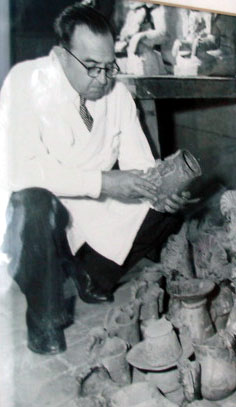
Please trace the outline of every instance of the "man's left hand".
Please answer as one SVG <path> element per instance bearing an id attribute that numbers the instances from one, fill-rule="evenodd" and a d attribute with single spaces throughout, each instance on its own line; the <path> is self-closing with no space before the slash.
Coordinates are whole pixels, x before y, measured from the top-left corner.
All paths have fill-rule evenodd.
<path id="1" fill-rule="evenodd" d="M 185 191 L 180 194 L 181 195 L 174 194 L 167 198 L 165 204 L 165 208 L 166 212 L 171 213 L 175 213 L 179 211 L 184 209 L 187 205 L 199 202 L 200 200 L 200 198 L 191 199 L 191 195 L 189 191 Z"/>

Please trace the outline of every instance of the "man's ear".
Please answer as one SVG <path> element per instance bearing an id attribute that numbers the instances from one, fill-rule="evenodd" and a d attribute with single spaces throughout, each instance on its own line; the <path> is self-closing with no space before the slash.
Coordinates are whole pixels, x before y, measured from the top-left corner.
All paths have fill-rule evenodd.
<path id="1" fill-rule="evenodd" d="M 67 60 L 67 51 L 63 48 L 64 47 L 60 45 L 56 45 L 54 48 L 54 50 L 59 60 L 63 67 L 66 64 Z"/>

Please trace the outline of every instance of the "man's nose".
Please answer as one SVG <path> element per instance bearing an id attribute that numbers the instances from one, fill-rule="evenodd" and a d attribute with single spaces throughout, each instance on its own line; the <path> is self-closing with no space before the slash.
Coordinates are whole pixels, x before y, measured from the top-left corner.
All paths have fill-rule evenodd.
<path id="1" fill-rule="evenodd" d="M 105 85 L 107 84 L 107 78 L 105 72 L 104 68 L 103 70 L 102 68 L 101 70 L 98 76 L 97 75 L 97 80 L 98 80 L 100 84 Z"/>

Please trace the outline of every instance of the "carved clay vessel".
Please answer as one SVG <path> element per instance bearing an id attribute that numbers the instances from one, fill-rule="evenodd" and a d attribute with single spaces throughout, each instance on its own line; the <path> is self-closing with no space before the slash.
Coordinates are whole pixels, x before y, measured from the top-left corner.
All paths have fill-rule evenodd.
<path id="1" fill-rule="evenodd" d="M 214 283 L 208 280 L 194 279 L 184 280 L 169 283 L 168 290 L 171 296 L 181 301 L 182 308 L 181 311 L 181 316 L 183 323 L 188 329 L 190 333 L 191 338 L 200 340 L 202 343 L 205 339 L 214 335 L 215 331 L 207 309 L 207 295 L 212 291 L 214 287 Z"/>
<path id="2" fill-rule="evenodd" d="M 128 346 L 133 346 L 140 341 L 139 318 L 139 310 L 140 304 L 134 303 L 129 303 L 128 305 L 120 307 L 116 307 L 112 308 L 107 312 L 104 323 L 105 328 L 111 337 L 113 336 L 117 336 L 124 340 Z"/>
<path id="3" fill-rule="evenodd" d="M 188 188 L 191 181 L 202 174 L 201 169 L 198 162 L 190 152 L 186 150 L 178 150 L 176 153 L 169 156 L 163 160 L 158 159 L 154 168 L 150 168 L 145 175 L 146 178 L 155 182 L 158 188 L 158 199 L 154 205 L 155 209 L 162 212 L 165 212 L 165 199 L 174 193 L 180 193 Z"/>
<path id="4" fill-rule="evenodd" d="M 202 344 L 195 342 L 193 344 L 196 357 L 201 366 L 201 391 L 203 398 L 210 400 L 220 400 L 230 395 L 236 388 L 236 356 L 229 351 L 224 345 L 219 336 L 215 335 L 214 337 Z"/>

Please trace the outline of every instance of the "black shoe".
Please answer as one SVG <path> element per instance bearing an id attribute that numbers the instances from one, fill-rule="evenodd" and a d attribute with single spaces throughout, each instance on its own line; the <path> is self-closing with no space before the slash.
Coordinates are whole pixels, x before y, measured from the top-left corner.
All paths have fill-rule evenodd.
<path id="1" fill-rule="evenodd" d="M 109 293 L 109 294 L 103 292 L 98 288 L 96 288 L 89 275 L 84 269 L 80 268 L 76 270 L 74 269 L 71 274 L 79 295 L 82 300 L 87 303 L 89 303 L 113 302 L 114 298 L 113 294 Z"/>
<path id="2" fill-rule="evenodd" d="M 66 349 L 66 343 L 63 328 L 46 328 L 42 329 L 35 325 L 30 318 L 28 312 L 26 318 L 27 318 L 28 334 L 28 348 L 32 351 L 39 354 L 51 355 L 55 355 L 64 352 Z"/>

